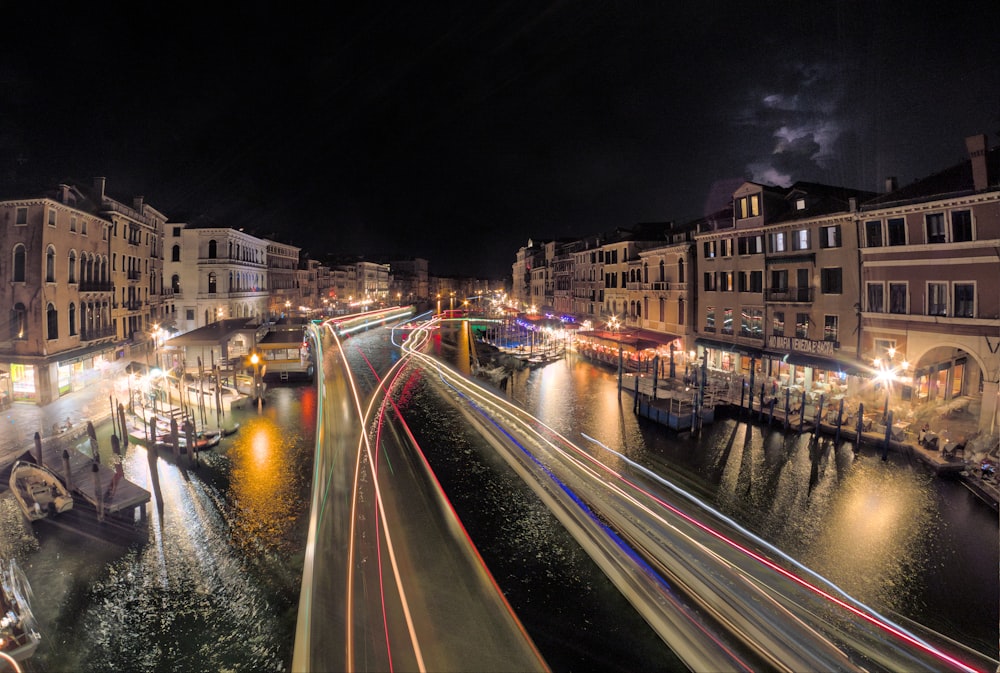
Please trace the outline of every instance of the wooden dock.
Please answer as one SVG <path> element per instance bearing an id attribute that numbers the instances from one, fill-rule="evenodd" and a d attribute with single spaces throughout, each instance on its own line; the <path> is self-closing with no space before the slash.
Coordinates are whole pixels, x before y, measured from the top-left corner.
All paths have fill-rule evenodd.
<path id="1" fill-rule="evenodd" d="M 63 447 L 57 442 L 35 442 L 35 449 L 26 451 L 16 458 L 38 463 L 38 450 L 42 451 L 42 463 L 58 475 L 76 501 L 83 501 L 105 516 L 125 516 L 127 512 L 133 515 L 138 507 L 141 518 L 145 516 L 145 504 L 151 500 L 150 492 L 125 478 L 120 472 L 117 476 L 115 467 L 95 461 L 91 455 L 73 447 Z M 9 476 L 14 460 L 2 468 L 2 489 L 8 489 Z"/>

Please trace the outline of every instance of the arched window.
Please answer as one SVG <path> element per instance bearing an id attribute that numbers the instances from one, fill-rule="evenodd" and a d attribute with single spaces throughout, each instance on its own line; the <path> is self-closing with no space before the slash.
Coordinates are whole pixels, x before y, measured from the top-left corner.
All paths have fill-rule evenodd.
<path id="1" fill-rule="evenodd" d="M 76 306 L 74 303 L 70 303 L 68 317 L 69 335 L 74 337 L 77 333 L 76 326 Z"/>
<path id="2" fill-rule="evenodd" d="M 208 278 L 208 292 L 213 294 L 217 292 L 217 276 L 215 272 L 210 272 Z"/>
<path id="3" fill-rule="evenodd" d="M 46 282 L 55 282 L 55 255 L 56 255 L 54 247 L 48 246 L 46 253 L 46 274 L 45 278 Z"/>
<path id="4" fill-rule="evenodd" d="M 659 262 L 659 281 L 661 282 L 665 281 L 665 262 L 661 259 Z"/>
<path id="5" fill-rule="evenodd" d="M 18 244 L 14 247 L 13 256 L 13 269 L 12 280 L 16 282 L 25 282 L 25 262 L 26 252 L 23 244 Z"/>
<path id="6" fill-rule="evenodd" d="M 178 294 L 180 293 L 179 274 L 174 274 L 171 279 L 171 287 L 174 293 Z"/>
<path id="7" fill-rule="evenodd" d="M 47 339 L 54 340 L 58 338 L 58 313 L 53 304 L 49 303 L 46 309 Z"/>
<path id="8" fill-rule="evenodd" d="M 210 239 L 208 246 L 208 259 L 215 259 L 217 256 L 217 243 L 215 239 Z"/>
<path id="9" fill-rule="evenodd" d="M 68 283 L 76 283 L 76 253 L 72 249 L 69 253 L 68 264 Z"/>
<path id="10" fill-rule="evenodd" d="M 678 298 L 678 314 L 677 325 L 685 325 L 685 303 L 683 298 Z"/>
<path id="11" fill-rule="evenodd" d="M 685 279 L 684 260 L 683 258 L 679 258 L 678 263 L 678 283 L 686 283 Z"/>
<path id="12" fill-rule="evenodd" d="M 11 332 L 11 339 L 16 340 L 22 340 L 27 338 L 27 320 L 26 309 L 23 303 L 18 302 L 10 311 L 11 318 L 10 322 Z"/>
<path id="13" fill-rule="evenodd" d="M 176 262 L 180 262 L 180 246 L 176 244 L 172 247 L 172 256 L 171 261 Z"/>
<path id="14" fill-rule="evenodd" d="M 643 283 L 647 283 L 649 282 L 648 275 L 648 263 L 644 261 L 642 271 L 643 277 L 642 281 Z"/>

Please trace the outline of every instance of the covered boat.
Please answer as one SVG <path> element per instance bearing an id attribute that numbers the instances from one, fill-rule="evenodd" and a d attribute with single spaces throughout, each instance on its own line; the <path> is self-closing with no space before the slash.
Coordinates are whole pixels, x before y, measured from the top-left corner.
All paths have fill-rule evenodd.
<path id="1" fill-rule="evenodd" d="M 9 482 L 10 488 L 26 517 L 33 521 L 70 510 L 73 506 L 73 498 L 58 475 L 45 466 L 18 459 L 13 465 Z"/>

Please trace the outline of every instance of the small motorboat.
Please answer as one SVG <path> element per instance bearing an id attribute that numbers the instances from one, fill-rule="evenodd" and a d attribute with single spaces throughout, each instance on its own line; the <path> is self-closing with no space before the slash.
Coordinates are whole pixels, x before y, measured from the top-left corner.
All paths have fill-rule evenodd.
<path id="1" fill-rule="evenodd" d="M 19 662 L 30 658 L 38 647 L 41 637 L 36 628 L 35 620 L 30 607 L 31 589 L 27 579 L 14 559 L 5 564 L 0 563 L 0 617 L 0 651 Z"/>
<path id="2" fill-rule="evenodd" d="M 12 467 L 9 483 L 11 490 L 25 515 L 31 522 L 70 510 L 73 506 L 73 498 L 58 475 L 48 468 L 28 461 L 18 460 Z"/>

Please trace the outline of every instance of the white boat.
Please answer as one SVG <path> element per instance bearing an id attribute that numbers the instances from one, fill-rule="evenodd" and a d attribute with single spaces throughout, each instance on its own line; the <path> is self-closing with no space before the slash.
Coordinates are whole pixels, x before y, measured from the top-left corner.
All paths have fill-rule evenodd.
<path id="1" fill-rule="evenodd" d="M 13 559 L 0 567 L 0 640 L 0 651 L 18 662 L 26 660 L 32 656 L 40 643 L 41 637 L 36 628 L 35 620 L 30 608 L 31 589 L 23 572 Z"/>
<path id="2" fill-rule="evenodd" d="M 47 467 L 19 459 L 12 467 L 9 482 L 10 488 L 27 518 L 33 521 L 70 510 L 73 506 L 73 498 L 57 474 Z"/>

